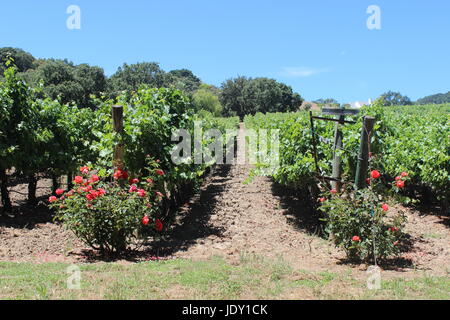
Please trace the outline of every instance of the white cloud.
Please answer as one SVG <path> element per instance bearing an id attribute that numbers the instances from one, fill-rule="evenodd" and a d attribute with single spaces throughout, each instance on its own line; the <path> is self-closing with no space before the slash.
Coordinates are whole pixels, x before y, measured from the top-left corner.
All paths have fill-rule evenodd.
<path id="1" fill-rule="evenodd" d="M 326 68 L 317 69 L 308 67 L 283 67 L 282 70 L 281 75 L 287 77 L 309 77 L 318 74 L 323 73 L 331 71 L 330 70 Z"/>

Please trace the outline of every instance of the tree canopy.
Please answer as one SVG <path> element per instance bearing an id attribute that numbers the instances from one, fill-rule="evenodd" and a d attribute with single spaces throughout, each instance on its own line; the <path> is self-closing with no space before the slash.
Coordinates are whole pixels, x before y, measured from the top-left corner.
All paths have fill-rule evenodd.
<path id="1" fill-rule="evenodd" d="M 271 112 L 284 112 L 297 110 L 301 105 L 303 100 L 299 94 L 293 92 L 292 88 L 273 79 L 263 78 L 256 78 L 238 77 L 233 79 L 230 79 L 223 83 L 221 88 L 222 90 L 220 97 L 223 107 L 223 113 L 227 116 L 239 116 L 242 118 L 246 115 L 260 112 L 264 113 Z"/>
<path id="2" fill-rule="evenodd" d="M 90 97 L 91 94 L 99 95 L 106 90 L 106 78 L 102 68 L 83 64 L 75 66 L 74 64 L 66 60 L 47 59 L 36 61 L 37 69 L 28 70 L 23 76 L 30 84 L 37 86 L 42 81 L 44 86 L 43 90 L 46 95 L 53 99 L 59 98 L 62 103 L 66 103 L 73 102 L 80 106 L 89 107 L 93 107 Z"/>
<path id="3" fill-rule="evenodd" d="M 206 84 L 202 84 L 198 90 L 193 94 L 193 103 L 196 111 L 205 110 L 209 112 L 215 116 L 220 116 L 222 112 L 222 106 L 220 102 L 219 97 L 217 93 L 217 88 Z"/>
<path id="4" fill-rule="evenodd" d="M 24 72 L 28 70 L 33 68 L 33 64 L 35 59 L 31 54 L 19 48 L 4 47 L 0 49 L 0 72 L 2 75 L 6 67 L 6 61 L 12 58 L 13 61 L 19 73 L 20 72 Z"/>
<path id="5" fill-rule="evenodd" d="M 160 68 L 158 63 L 154 62 L 143 62 L 129 65 L 124 63 L 122 67 L 119 67 L 115 74 L 110 77 L 108 81 L 108 91 L 115 96 L 118 92 L 127 90 L 130 91 L 137 91 L 142 84 L 158 88 L 163 86 L 165 80 L 164 71 Z"/>
<path id="6" fill-rule="evenodd" d="M 422 105 L 429 104 L 441 104 L 450 103 L 450 91 L 448 92 L 443 94 L 441 93 L 424 97 L 424 98 L 418 100 L 417 103 L 418 104 Z"/>
<path id="7" fill-rule="evenodd" d="M 409 97 L 401 95 L 399 92 L 388 91 L 380 96 L 380 98 L 383 102 L 385 106 L 404 105 L 411 105 L 413 104 Z"/>

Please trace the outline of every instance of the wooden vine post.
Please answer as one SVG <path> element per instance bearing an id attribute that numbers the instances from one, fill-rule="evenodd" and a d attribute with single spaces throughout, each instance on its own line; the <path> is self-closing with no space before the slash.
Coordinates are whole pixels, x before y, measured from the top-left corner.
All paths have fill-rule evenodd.
<path id="1" fill-rule="evenodd" d="M 362 189 L 366 187 L 366 183 L 367 175 L 369 160 L 369 141 L 372 134 L 375 122 L 375 117 L 364 117 L 363 122 L 361 136 L 360 148 L 358 158 L 355 182 L 356 189 Z"/>
<path id="2" fill-rule="evenodd" d="M 113 161 L 113 165 L 115 169 L 124 169 L 124 148 L 121 135 L 122 135 L 124 129 L 123 124 L 123 106 L 118 105 L 114 105 L 112 108 L 113 127 L 115 132 L 120 135 L 120 141 L 114 145 L 114 150 Z"/>

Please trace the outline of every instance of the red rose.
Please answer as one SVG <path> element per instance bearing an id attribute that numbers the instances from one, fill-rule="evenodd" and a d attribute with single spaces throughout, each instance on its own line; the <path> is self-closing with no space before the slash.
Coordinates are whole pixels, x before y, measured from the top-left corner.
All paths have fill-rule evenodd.
<path id="1" fill-rule="evenodd" d="M 383 211 L 388 211 L 389 210 L 389 206 L 387 204 L 383 204 L 382 207 Z"/>
<path id="2" fill-rule="evenodd" d="M 88 174 L 89 172 L 89 167 L 85 166 L 84 166 L 80 168 L 80 172 L 83 174 Z"/>
<path id="3" fill-rule="evenodd" d="M 403 177 L 408 177 L 409 174 L 406 172 L 402 172 L 401 175 Z"/>
<path id="4" fill-rule="evenodd" d="M 149 224 L 149 220 L 148 216 L 144 216 L 142 219 L 142 224 L 146 226 Z"/>
<path id="5" fill-rule="evenodd" d="M 143 189 L 139 189 L 137 192 L 139 196 L 143 198 L 144 197 L 146 196 L 146 191 Z"/>
<path id="6" fill-rule="evenodd" d="M 374 169 L 371 173 L 371 177 L 374 179 L 378 179 L 381 175 L 379 171 L 375 170 Z"/>
<path id="7" fill-rule="evenodd" d="M 145 180 L 148 182 L 146 183 L 153 184 L 153 180 L 149 178 L 150 179 Z"/>
<path id="8" fill-rule="evenodd" d="M 399 229 L 395 227 L 391 227 L 390 229 L 389 227 L 389 231 L 393 232 L 397 232 L 398 230 Z"/>
<path id="9" fill-rule="evenodd" d="M 333 194 L 337 194 L 337 190 L 336 189 L 332 189 L 331 192 Z"/>
<path id="10" fill-rule="evenodd" d="M 129 188 L 129 193 L 137 192 L 138 190 L 137 186 L 133 185 Z"/>
<path id="11" fill-rule="evenodd" d="M 90 181 L 90 182 L 94 183 L 99 181 L 100 180 L 99 176 L 95 175 L 92 175 Z"/>
<path id="12" fill-rule="evenodd" d="M 104 189 L 100 188 L 96 191 L 98 192 L 99 196 L 105 195 L 106 193 L 106 191 Z"/>
<path id="13" fill-rule="evenodd" d="M 324 201 L 325 203 L 326 199 L 327 198 L 323 197 L 318 200 L 323 203 Z"/>
<path id="14" fill-rule="evenodd" d="M 352 241 L 357 242 L 361 241 L 360 240 L 360 237 L 358 236 L 353 236 L 352 239 Z"/>
<path id="15" fill-rule="evenodd" d="M 56 196 L 52 196 L 50 197 L 49 198 L 49 202 L 52 203 L 57 201 L 58 200 Z"/>
<path id="16" fill-rule="evenodd" d="M 130 185 L 134 184 L 139 183 L 139 180 L 136 178 L 132 179 L 130 179 L 129 182 Z"/>
<path id="17" fill-rule="evenodd" d="M 114 179 L 118 180 L 119 179 L 120 179 L 122 175 L 122 171 L 119 169 L 115 171 L 113 175 Z"/>
<path id="18" fill-rule="evenodd" d="M 157 172 L 155 173 L 161 176 L 165 175 L 164 171 L 160 169 L 158 169 L 154 172 Z"/>
<path id="19" fill-rule="evenodd" d="M 369 185 L 371 184 L 371 182 L 370 178 L 367 178 L 366 180 L 366 184 Z"/>
<path id="20" fill-rule="evenodd" d="M 156 219 L 155 223 L 155 227 L 158 232 L 161 232 L 163 229 L 163 225 L 160 219 Z"/>
<path id="21" fill-rule="evenodd" d="M 74 182 L 77 184 L 82 184 L 83 182 L 83 177 L 79 176 L 77 176 L 74 178 Z"/>
<path id="22" fill-rule="evenodd" d="M 402 179 L 402 177 L 398 176 L 395 178 L 395 181 L 398 181 Z"/>
<path id="23" fill-rule="evenodd" d="M 164 195 L 160 192 L 156 191 L 158 192 L 155 192 L 156 196 L 160 198 L 164 197 Z"/>
<path id="24" fill-rule="evenodd" d="M 85 196 L 88 201 L 92 201 L 96 198 L 95 197 L 93 194 L 89 193 Z"/>
<path id="25" fill-rule="evenodd" d="M 64 192 L 64 190 L 60 189 L 57 189 L 55 193 L 57 193 L 55 194 L 59 196 L 62 195 Z"/>
<path id="26" fill-rule="evenodd" d="M 405 182 L 401 180 L 400 180 L 396 182 L 396 186 L 401 189 L 402 188 L 404 188 L 405 184 Z"/>
<path id="27" fill-rule="evenodd" d="M 121 170 L 122 169 L 117 169 L 114 173 L 114 179 L 119 180 L 117 179 L 122 179 L 127 180 L 129 176 L 127 171 Z"/>

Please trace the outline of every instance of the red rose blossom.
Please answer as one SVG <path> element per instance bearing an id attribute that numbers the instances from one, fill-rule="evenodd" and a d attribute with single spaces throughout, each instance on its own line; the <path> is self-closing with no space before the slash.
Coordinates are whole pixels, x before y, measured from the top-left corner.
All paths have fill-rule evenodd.
<path id="1" fill-rule="evenodd" d="M 158 169 L 154 172 L 157 172 L 155 173 L 161 176 L 165 175 L 164 171 L 160 169 Z"/>
<path id="2" fill-rule="evenodd" d="M 50 197 L 49 198 L 49 202 L 52 203 L 57 201 L 57 197 L 56 196 L 52 196 Z"/>
<path id="3" fill-rule="evenodd" d="M 325 203 L 326 199 L 327 198 L 323 197 L 318 200 L 323 203 L 324 201 Z"/>
<path id="4" fill-rule="evenodd" d="M 146 196 L 146 191 L 143 189 L 139 189 L 137 192 L 139 196 L 143 198 L 144 197 Z"/>
<path id="5" fill-rule="evenodd" d="M 399 181 L 402 180 L 402 177 L 398 176 L 395 178 L 395 181 Z"/>
<path id="6" fill-rule="evenodd" d="M 381 175 L 379 171 L 375 170 L 374 169 L 371 173 L 371 177 L 374 179 L 378 179 Z"/>
<path id="7" fill-rule="evenodd" d="M 99 176 L 95 175 L 92 175 L 90 181 L 92 183 L 98 182 L 100 180 Z"/>
<path id="8" fill-rule="evenodd" d="M 405 182 L 401 180 L 399 180 L 398 182 L 397 180 L 396 186 L 401 189 L 402 188 L 404 188 L 405 184 Z"/>
<path id="9" fill-rule="evenodd" d="M 352 239 L 352 241 L 357 242 L 361 241 L 360 240 L 360 237 L 358 236 L 353 236 Z"/>
<path id="10" fill-rule="evenodd" d="M 130 185 L 134 184 L 139 183 L 139 180 L 136 178 L 132 179 L 130 179 L 129 182 Z"/>
<path id="11" fill-rule="evenodd" d="M 137 186 L 133 185 L 129 188 L 129 193 L 137 192 L 138 190 Z"/>
<path id="12" fill-rule="evenodd" d="M 337 190 L 336 189 L 332 189 L 331 192 L 333 194 L 337 194 Z"/>
<path id="13" fill-rule="evenodd" d="M 402 172 L 401 175 L 403 177 L 408 177 L 409 174 L 406 172 Z"/>
<path id="14" fill-rule="evenodd" d="M 79 176 L 77 176 L 74 178 L 74 182 L 77 184 L 82 184 L 83 182 L 83 177 Z"/>
<path id="15" fill-rule="evenodd" d="M 382 207 L 383 211 L 388 211 L 389 210 L 389 206 L 387 204 L 383 204 Z"/>
<path id="16" fill-rule="evenodd" d="M 83 174 L 88 174 L 89 172 L 89 167 L 85 166 L 84 166 L 80 168 L 80 172 Z"/>
<path id="17" fill-rule="evenodd" d="M 142 219 L 142 224 L 146 226 L 148 225 L 150 220 L 149 220 L 148 216 L 144 216 Z"/>
<path id="18" fill-rule="evenodd" d="M 57 189 L 55 193 L 57 193 L 55 194 L 59 196 L 62 195 L 64 192 L 64 190 L 60 189 Z"/>

